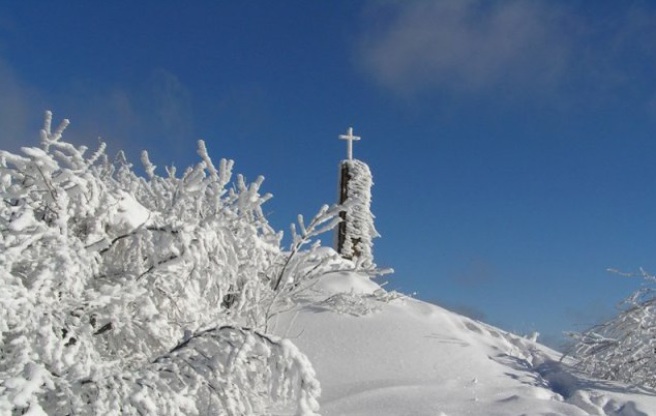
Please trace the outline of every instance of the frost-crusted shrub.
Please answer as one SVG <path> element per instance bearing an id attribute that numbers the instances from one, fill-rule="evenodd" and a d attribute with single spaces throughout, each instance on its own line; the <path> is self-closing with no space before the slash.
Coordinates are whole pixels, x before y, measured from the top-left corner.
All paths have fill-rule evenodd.
<path id="1" fill-rule="evenodd" d="M 269 338 L 257 332 L 288 289 L 287 280 L 298 281 L 300 276 L 289 276 L 290 254 L 280 250 L 281 235 L 270 228 L 260 206 L 271 196 L 259 194 L 263 177 L 248 185 L 241 175 L 231 184 L 233 162 L 224 160 L 214 166 L 202 141 L 198 143 L 201 162 L 187 169 L 180 177 L 172 167 L 160 177 L 144 151 L 142 158 L 147 177 L 137 176 L 122 155 L 110 163 L 104 153 L 105 145 L 87 157 L 87 147 L 75 147 L 61 138 L 68 121 L 51 131 L 51 114 L 47 112 L 40 148 L 24 147 L 21 155 L 0 151 L 0 393 L 0 414 L 46 413 L 61 414 L 97 414 L 199 414 L 212 407 L 213 414 L 248 414 L 244 409 L 261 409 L 278 402 L 296 403 L 298 414 L 315 414 L 318 385 L 307 359 L 287 341 Z M 251 377 L 250 366 L 258 367 L 258 378 Z M 332 224 L 333 211 L 322 218 Z"/>
<path id="2" fill-rule="evenodd" d="M 641 273 L 647 284 L 622 302 L 622 307 L 617 316 L 582 333 L 569 334 L 577 341 L 570 353 L 577 361 L 579 368 L 591 375 L 603 379 L 619 381 L 632 384 L 656 387 L 656 290 L 653 285 L 656 281 L 656 277 L 643 271 Z"/>
<path id="3" fill-rule="evenodd" d="M 397 292 L 386 292 L 382 288 L 370 294 L 366 293 L 344 292 L 334 294 L 314 305 L 318 308 L 329 310 L 342 314 L 357 316 L 365 316 L 380 311 L 383 304 L 389 303 L 398 299 L 403 298 L 403 296 Z"/>
<path id="4" fill-rule="evenodd" d="M 377 312 L 381 309 L 382 306 L 372 301 L 369 296 L 348 292 L 334 294 L 321 302 L 316 306 L 342 314 L 357 316 L 365 316 Z"/>
<path id="5" fill-rule="evenodd" d="M 321 391 L 313 370 L 306 357 L 289 341 L 265 335 L 252 330 L 230 326 L 223 326 L 202 331 L 182 341 L 170 351 L 138 369 L 98 380 L 83 380 L 76 385 L 79 407 L 74 409 L 64 400 L 58 402 L 66 404 L 56 409 L 56 414 L 64 414 L 73 410 L 75 414 L 104 414 L 121 413 L 139 415 L 179 414 L 245 415 L 268 414 L 273 410 L 288 413 L 298 406 L 298 414 L 312 414 L 319 408 L 316 399 Z M 287 397 L 298 397 L 297 404 L 286 401 Z"/>

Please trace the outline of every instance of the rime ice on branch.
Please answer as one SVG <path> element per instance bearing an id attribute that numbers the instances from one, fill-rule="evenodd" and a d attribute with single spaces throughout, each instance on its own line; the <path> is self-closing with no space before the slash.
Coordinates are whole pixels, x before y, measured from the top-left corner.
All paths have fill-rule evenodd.
<path id="1" fill-rule="evenodd" d="M 342 161 L 340 165 L 340 180 L 339 203 L 345 205 L 346 210 L 341 213 L 343 220 L 338 227 L 336 239 L 336 249 L 341 256 L 347 259 L 354 260 L 359 267 L 366 269 L 375 268 L 373 253 L 373 238 L 379 237 L 374 225 L 374 216 L 370 211 L 371 199 L 372 175 L 367 164 L 353 158 L 352 145 L 353 141 L 361 140 L 359 136 L 353 136 L 353 129 L 349 128 L 346 135 L 339 135 L 340 139 L 347 140 L 348 144 L 347 151 L 347 159 Z"/>
<path id="2" fill-rule="evenodd" d="M 202 140 L 198 144 L 199 161 L 179 175 L 170 167 L 161 177 L 145 151 L 142 156 L 146 177 L 136 173 L 121 152 L 114 163 L 104 154 L 104 144 L 92 155 L 85 146 L 77 147 L 63 140 L 67 119 L 56 128 L 48 111 L 41 134 L 41 147 L 22 147 L 20 155 L 0 150 L 0 415 L 134 415 L 153 416 L 246 415 L 278 413 L 317 416 L 320 387 L 309 361 L 290 341 L 264 334 L 270 319 L 288 308 L 295 298 L 310 286 L 308 282 L 332 268 L 331 258 L 319 259 L 315 237 L 331 227 L 338 212 L 325 207 L 306 227 L 303 223 L 291 254 L 279 247 L 282 236 L 269 225 L 261 207 L 271 195 L 260 193 L 263 177 L 250 184 L 242 176 L 232 177 L 233 162 L 225 159 L 215 166 Z M 312 249 L 301 252 L 302 245 L 312 243 Z"/>

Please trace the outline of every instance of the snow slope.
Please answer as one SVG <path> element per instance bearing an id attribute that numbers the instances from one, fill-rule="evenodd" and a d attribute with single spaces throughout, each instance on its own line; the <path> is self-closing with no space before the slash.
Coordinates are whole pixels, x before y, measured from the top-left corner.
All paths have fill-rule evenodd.
<path id="1" fill-rule="evenodd" d="M 546 347 L 427 303 L 408 298 L 392 298 L 367 278 L 347 273 L 334 273 L 323 278 L 313 289 L 305 303 L 280 317 L 275 324 L 276 333 L 291 339 L 311 360 L 322 384 L 321 411 L 323 415 L 393 416 L 406 415 L 446 416 L 467 415 L 478 416 L 513 415 L 599 415 L 632 416 L 656 415 L 656 393 L 584 378 L 558 363 L 559 355 Z"/>

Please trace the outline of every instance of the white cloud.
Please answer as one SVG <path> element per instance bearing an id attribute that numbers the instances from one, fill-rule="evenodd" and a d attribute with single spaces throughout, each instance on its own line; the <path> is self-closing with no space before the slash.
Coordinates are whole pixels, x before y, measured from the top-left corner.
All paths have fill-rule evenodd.
<path id="1" fill-rule="evenodd" d="M 427 90 L 479 93 L 494 89 L 515 93 L 550 92 L 554 90 L 566 91 L 576 84 L 596 91 L 619 85 L 635 79 L 636 74 L 630 72 L 629 61 L 649 58 L 654 64 L 654 45 L 651 41 L 656 35 L 656 13 L 652 10 L 618 5 L 606 15 L 567 8 L 575 6 L 563 2 L 518 0 L 498 1 L 468 0 L 429 0 L 378 4 L 371 7 L 357 49 L 358 64 L 381 85 L 403 94 L 412 94 Z"/>
<path id="2" fill-rule="evenodd" d="M 470 257 L 458 263 L 458 268 L 450 273 L 450 279 L 459 285 L 470 288 L 483 287 L 492 283 L 499 278 L 499 273 L 495 265 L 487 259 L 483 257 Z"/>
<path id="3" fill-rule="evenodd" d="M 110 144 L 110 154 L 122 149 L 128 151 L 130 160 L 137 160 L 140 150 L 152 146 L 153 140 L 157 141 L 159 149 L 169 149 L 175 152 L 189 148 L 189 143 L 198 138 L 193 136 L 194 119 L 191 93 L 173 73 L 162 69 L 155 70 L 138 85 L 104 85 L 92 80 L 76 80 L 74 84 L 64 86 L 61 93 L 36 88 L 12 69 L 11 65 L 0 56 L 0 141 L 0 149 L 16 151 L 22 146 L 35 146 L 39 144 L 38 132 L 44 110 L 53 110 L 56 122 L 64 118 L 71 118 L 71 124 L 66 133 L 66 139 L 74 143 L 87 145 L 93 147 L 99 137 Z"/>
<path id="4" fill-rule="evenodd" d="M 175 152 L 188 147 L 188 143 L 196 139 L 193 135 L 194 117 L 192 109 L 192 94 L 175 74 L 163 69 L 153 70 L 143 81 L 134 85 L 101 85 L 90 80 L 77 82 L 75 86 L 67 89 L 64 95 L 52 99 L 54 111 L 64 117 L 70 118 L 72 122 L 71 129 L 75 139 L 87 143 L 99 136 L 112 143 L 112 147 L 128 150 L 132 160 L 149 143 L 156 139 L 159 148 L 168 148 Z"/>
<path id="5" fill-rule="evenodd" d="M 151 99 L 154 111 L 155 121 L 160 127 L 164 135 L 175 141 L 180 140 L 184 141 L 192 139 L 193 121 L 193 116 L 191 98 L 191 93 L 180 81 L 176 75 L 166 70 L 160 69 L 154 71 L 149 82 L 150 89 L 149 99 Z"/>
<path id="6" fill-rule="evenodd" d="M 449 0 L 445 1 L 427 1 L 398 4 L 391 20 L 378 29 L 365 33 L 361 44 L 362 62 L 367 70 L 383 84 L 399 90 L 412 90 L 430 86 L 475 90 L 499 84 L 509 77 L 542 84 L 551 83 L 560 73 L 568 52 L 555 26 L 556 16 L 553 11 L 545 9 L 539 2 L 527 2 L 517 1 L 485 3 L 472 0 Z"/>
<path id="7" fill-rule="evenodd" d="M 33 90 L 21 82 L 9 65 L 0 58 L 0 101 L 0 145 L 2 149 L 15 151 L 21 146 L 35 144 L 38 139 L 38 131 L 29 131 L 29 119 L 36 115 L 31 113 L 34 109 L 34 102 L 38 101 Z M 31 140 L 35 141 L 33 144 Z"/>

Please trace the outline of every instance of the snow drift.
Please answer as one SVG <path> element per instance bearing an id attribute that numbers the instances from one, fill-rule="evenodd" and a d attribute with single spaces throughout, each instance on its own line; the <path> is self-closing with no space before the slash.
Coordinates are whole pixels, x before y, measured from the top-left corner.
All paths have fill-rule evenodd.
<path id="1" fill-rule="evenodd" d="M 649 390 L 627 387 L 617 383 L 595 381 L 573 371 L 567 363 L 559 363 L 560 354 L 530 340 L 456 314 L 434 305 L 396 294 L 385 293 L 378 285 L 354 273 L 337 273 L 323 277 L 306 303 L 289 312 L 276 326 L 276 331 L 289 337 L 310 359 L 322 384 L 321 408 L 324 415 L 380 416 L 417 415 L 471 415 L 476 416 L 555 415 L 582 416 L 586 415 L 643 416 L 656 414 L 656 393 Z M 329 300 L 339 296 L 359 301 L 341 302 L 336 309 Z"/>

